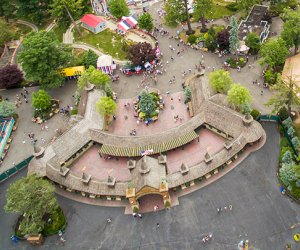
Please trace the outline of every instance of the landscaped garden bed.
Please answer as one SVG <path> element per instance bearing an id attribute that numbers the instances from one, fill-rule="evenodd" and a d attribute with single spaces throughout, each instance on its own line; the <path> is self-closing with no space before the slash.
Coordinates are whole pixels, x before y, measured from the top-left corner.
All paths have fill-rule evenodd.
<path id="1" fill-rule="evenodd" d="M 237 58 L 239 59 L 235 58 L 230 58 L 226 60 L 226 62 L 228 66 L 228 67 L 233 68 L 239 68 L 237 67 L 243 68 L 246 64 L 246 62 L 244 58 L 242 57 Z"/>

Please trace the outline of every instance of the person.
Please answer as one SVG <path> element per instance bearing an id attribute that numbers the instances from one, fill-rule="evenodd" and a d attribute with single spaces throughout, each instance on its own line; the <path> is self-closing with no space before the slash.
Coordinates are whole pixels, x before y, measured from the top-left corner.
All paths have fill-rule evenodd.
<path id="1" fill-rule="evenodd" d="M 263 90 L 261 90 L 261 95 L 263 95 Z"/>
<path id="2" fill-rule="evenodd" d="M 110 223 L 112 222 L 111 218 L 107 218 L 107 222 Z"/>
<path id="3" fill-rule="evenodd" d="M 62 237 L 60 237 L 60 241 L 63 243 L 67 241 Z"/>
<path id="4" fill-rule="evenodd" d="M 160 226 L 159 222 L 158 224 L 157 222 L 156 227 L 159 228 Z"/>
<path id="5" fill-rule="evenodd" d="M 142 216 L 139 212 L 138 216 L 141 220 L 142 218 Z"/>

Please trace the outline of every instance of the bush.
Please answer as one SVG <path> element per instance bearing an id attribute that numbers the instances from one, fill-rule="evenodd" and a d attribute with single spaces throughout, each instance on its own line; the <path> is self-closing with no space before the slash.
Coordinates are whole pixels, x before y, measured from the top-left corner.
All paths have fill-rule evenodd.
<path id="1" fill-rule="evenodd" d="M 253 119 L 257 120 L 259 118 L 260 114 L 260 112 L 258 110 L 254 109 L 253 109 L 250 114 L 252 114 L 250 115 L 254 118 Z"/>
<path id="2" fill-rule="evenodd" d="M 287 145 L 288 146 L 281 147 L 280 156 L 280 162 L 284 154 L 288 151 L 290 151 L 291 153 L 292 149 L 291 147 Z"/>
<path id="3" fill-rule="evenodd" d="M 195 44 L 197 39 L 197 36 L 193 34 L 192 34 L 188 36 L 187 42 L 191 44 Z"/>
<path id="4" fill-rule="evenodd" d="M 289 147 L 289 143 L 287 138 L 283 136 L 282 138 L 281 136 L 280 142 L 280 146 L 281 148 L 285 147 Z"/>
<path id="5" fill-rule="evenodd" d="M 134 207 L 133 210 L 134 213 L 136 213 L 140 210 L 139 209 L 138 207 Z"/>
<path id="6" fill-rule="evenodd" d="M 165 206 L 166 208 L 170 208 L 171 206 L 171 205 L 170 201 L 166 201 Z"/>
<path id="7" fill-rule="evenodd" d="M 185 104 L 191 101 L 191 91 L 190 87 L 186 87 L 184 90 L 184 102 Z"/>
<path id="8" fill-rule="evenodd" d="M 271 69 L 267 69 L 265 72 L 264 77 L 265 82 L 266 82 L 271 85 L 275 84 L 276 83 L 278 78 L 280 74 L 272 72 L 272 70 Z"/>
<path id="9" fill-rule="evenodd" d="M 74 115 L 78 114 L 78 109 L 74 109 L 70 111 L 70 115 Z"/>
<path id="10" fill-rule="evenodd" d="M 238 4 L 233 2 L 231 3 L 230 3 L 227 5 L 226 6 L 227 9 L 233 12 L 239 11 L 238 10 Z"/>
<path id="11" fill-rule="evenodd" d="M 281 120 L 282 121 L 286 120 L 289 116 L 289 114 L 287 109 L 285 106 L 283 107 L 279 110 L 278 115 Z"/>

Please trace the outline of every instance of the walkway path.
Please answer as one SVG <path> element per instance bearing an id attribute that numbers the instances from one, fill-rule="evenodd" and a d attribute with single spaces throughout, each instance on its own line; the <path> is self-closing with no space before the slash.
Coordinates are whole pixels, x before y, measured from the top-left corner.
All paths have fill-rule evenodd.
<path id="1" fill-rule="evenodd" d="M 34 24 L 30 22 L 18 19 L 16 22 L 20 24 L 22 24 L 30 27 L 33 31 L 37 32 L 38 31 L 38 27 Z"/>
<path id="2" fill-rule="evenodd" d="M 249 239 L 251 249 L 282 250 L 288 242 L 292 243 L 293 249 L 298 249 L 292 238 L 293 234 L 299 231 L 300 213 L 299 206 L 280 193 L 276 175 L 278 160 L 279 147 L 278 143 L 279 137 L 277 125 L 269 123 L 265 127 L 267 134 L 267 141 L 261 150 L 254 152 L 249 156 L 234 169 L 216 182 L 179 199 L 180 205 L 166 211 L 144 214 L 142 219 L 134 218 L 130 215 L 124 215 L 124 208 L 90 206 L 58 196 L 59 202 L 66 214 L 68 221 L 68 226 L 64 236 L 66 243 L 62 246 L 57 235 L 47 238 L 44 245 L 40 249 L 126 249 L 176 249 L 221 250 L 236 249 L 239 241 L 243 239 Z M 5 201 L 5 191 L 8 185 L 26 174 L 26 169 L 0 185 L 0 225 L 7 225 L 7 230 L 0 230 L 0 244 L 3 249 L 16 249 L 11 240 L 12 227 L 18 215 L 4 213 L 3 208 Z M 213 232 L 213 241 L 204 245 L 201 240 L 203 236 Z M 232 211 L 217 213 L 217 207 L 230 205 L 234 206 Z M 20 242 L 16 247 L 24 249 L 36 249 L 25 242 Z M 112 224 L 105 223 L 108 217 L 112 218 Z M 158 222 L 160 227 L 155 227 Z"/>

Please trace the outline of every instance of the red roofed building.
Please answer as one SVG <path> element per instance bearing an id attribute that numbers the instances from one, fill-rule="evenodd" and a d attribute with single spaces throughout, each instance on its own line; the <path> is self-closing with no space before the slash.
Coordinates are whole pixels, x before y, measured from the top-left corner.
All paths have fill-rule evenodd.
<path id="1" fill-rule="evenodd" d="M 98 33 L 106 28 L 106 24 L 105 20 L 100 17 L 90 14 L 86 14 L 81 18 L 82 26 L 87 29 L 94 33 Z"/>

